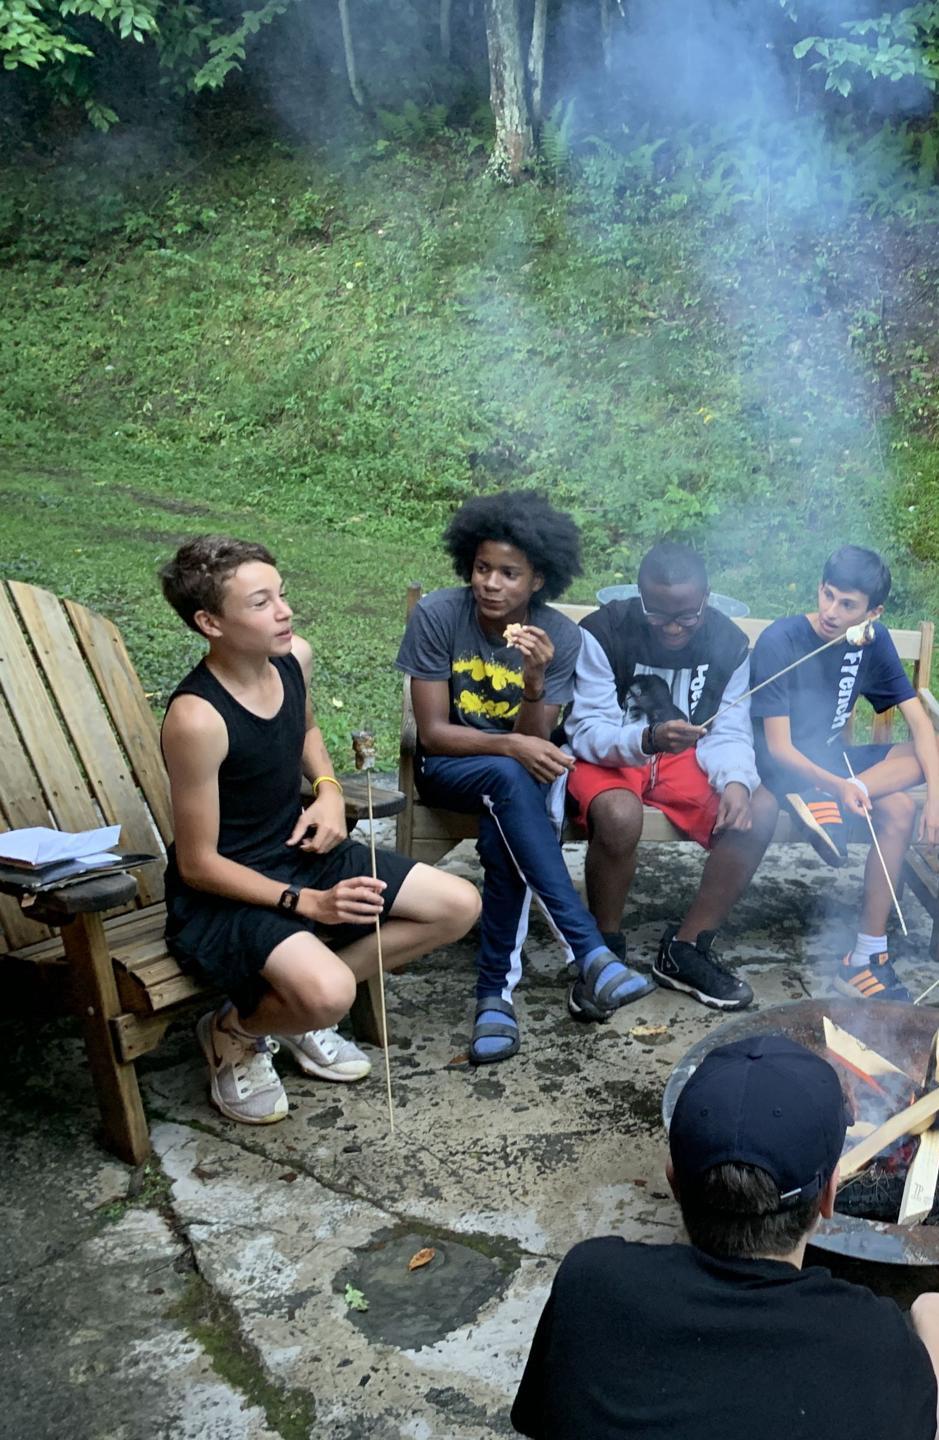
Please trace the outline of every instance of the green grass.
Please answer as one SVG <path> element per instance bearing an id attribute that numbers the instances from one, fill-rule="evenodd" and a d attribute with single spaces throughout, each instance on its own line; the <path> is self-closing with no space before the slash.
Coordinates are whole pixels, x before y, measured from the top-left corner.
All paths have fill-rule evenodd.
<path id="1" fill-rule="evenodd" d="M 595 172 L 565 190 L 534 184 L 511 191 L 492 185 L 458 136 L 417 153 L 387 144 L 360 151 L 346 171 L 264 139 L 205 150 L 194 164 L 147 176 L 133 165 L 66 166 L 8 172 L 0 230 L 5 302 L 0 322 L 3 571 L 89 602 L 118 620 L 156 706 L 200 650 L 159 599 L 154 570 L 184 536 L 211 528 L 264 539 L 278 556 L 299 621 L 317 653 L 316 697 L 327 737 L 343 766 L 350 728 L 376 723 L 384 762 L 394 765 L 398 686 L 393 669 L 407 581 L 447 582 L 437 537 L 445 517 L 463 497 L 509 483 L 540 487 L 574 511 L 585 532 L 587 571 L 570 598 L 589 598 L 600 583 L 633 574 L 642 551 L 662 533 L 692 540 L 707 552 L 715 588 L 742 596 L 762 616 L 809 604 L 824 553 L 848 538 L 885 548 L 898 575 L 890 619 L 908 622 L 939 609 L 939 463 L 936 458 L 936 283 L 930 227 L 846 224 L 809 237 L 750 219 L 737 224 L 698 197 L 646 184 L 618 188 Z"/>

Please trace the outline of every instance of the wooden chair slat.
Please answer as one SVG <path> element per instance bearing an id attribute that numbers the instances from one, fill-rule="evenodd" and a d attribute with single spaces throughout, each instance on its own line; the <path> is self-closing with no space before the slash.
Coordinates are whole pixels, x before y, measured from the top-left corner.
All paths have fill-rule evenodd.
<path id="1" fill-rule="evenodd" d="M 81 648 L 105 701 L 134 773 L 165 844 L 172 840 L 172 822 L 168 782 L 160 750 L 158 729 L 120 633 L 109 620 L 67 599 L 64 604 Z"/>
<path id="2" fill-rule="evenodd" d="M 137 944 L 132 948 L 112 947 L 112 957 L 115 964 L 149 983 L 176 973 L 180 968 L 177 961 L 168 953 L 165 939 L 161 935 Z"/>
<path id="3" fill-rule="evenodd" d="M 87 787 L 24 638 L 4 587 L 0 586 L 0 688 L 19 731 L 29 763 L 42 782 L 49 810 L 59 828 L 82 831 L 100 822 Z"/>
<path id="4" fill-rule="evenodd" d="M 63 716 L 64 722 L 88 777 L 96 799 L 107 822 L 122 824 L 121 844 L 131 850 L 159 854 L 159 843 L 149 816 L 138 791 L 126 759 L 116 741 L 107 714 L 75 640 L 58 598 L 46 590 L 12 581 L 8 588 L 33 646 L 35 656 Z M 137 871 L 139 904 L 148 905 L 162 898 L 162 861 Z"/>
<path id="5" fill-rule="evenodd" d="M 23 748 L 6 704 L 0 697 L 0 808 L 10 828 L 20 828 L 49 824 L 50 817 L 40 783 Z"/>
<path id="6" fill-rule="evenodd" d="M 25 755 L 6 705 L 0 697 L 0 830 L 48 824 L 49 815 L 38 780 Z M 49 934 L 48 928 L 26 919 L 18 902 L 10 897 L 0 895 L 0 942 L 5 951 L 36 941 Z"/>

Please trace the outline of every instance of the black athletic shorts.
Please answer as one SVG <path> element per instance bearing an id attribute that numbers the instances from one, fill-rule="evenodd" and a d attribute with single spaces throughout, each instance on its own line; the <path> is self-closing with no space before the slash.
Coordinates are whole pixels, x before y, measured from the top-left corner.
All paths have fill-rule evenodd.
<path id="1" fill-rule="evenodd" d="M 168 948 L 184 969 L 194 970 L 227 994 L 244 1017 L 254 1010 L 268 987 L 260 972 L 271 953 L 280 943 L 299 931 L 311 932 L 336 952 L 375 930 L 373 922 L 329 927 L 293 914 L 197 891 L 182 884 L 171 867 L 167 874 L 167 916 L 166 937 Z M 291 885 L 327 890 L 345 878 L 372 874 L 369 846 L 347 839 L 323 856 L 293 849 L 272 863 L 256 867 L 269 877 Z M 377 876 L 386 882 L 381 923 L 386 920 L 405 879 L 416 862 L 392 850 L 376 850 Z"/>

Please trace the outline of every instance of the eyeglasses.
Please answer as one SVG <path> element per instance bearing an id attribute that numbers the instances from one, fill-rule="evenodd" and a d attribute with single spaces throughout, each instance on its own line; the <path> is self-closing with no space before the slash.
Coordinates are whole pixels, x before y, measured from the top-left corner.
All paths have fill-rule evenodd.
<path id="1" fill-rule="evenodd" d="M 708 602 L 708 595 L 706 594 L 698 610 L 694 612 L 684 612 L 677 614 L 668 614 L 647 609 L 640 590 L 639 597 L 644 617 L 652 627 L 658 628 L 670 624 L 675 624 L 684 629 L 690 629 L 699 621 Z"/>

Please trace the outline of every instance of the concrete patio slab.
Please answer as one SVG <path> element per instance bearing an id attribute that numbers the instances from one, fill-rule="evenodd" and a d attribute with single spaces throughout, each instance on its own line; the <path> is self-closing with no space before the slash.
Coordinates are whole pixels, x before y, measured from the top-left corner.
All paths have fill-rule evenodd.
<path id="1" fill-rule="evenodd" d="M 387 987 L 396 1132 L 389 1132 L 380 1052 L 369 1080 L 349 1087 L 313 1081 L 278 1060 L 291 1101 L 289 1119 L 273 1127 L 236 1127 L 208 1107 L 204 1071 L 190 1032 L 180 1030 L 140 1066 L 156 1157 L 146 1173 L 132 1173 L 95 1147 L 93 1101 L 79 1043 L 69 1023 L 3 1022 L 9 1066 L 0 1090 L 5 1253 L 0 1259 L 6 1356 L 3 1411 L 17 1436 L 110 1440 L 204 1437 L 239 1440 L 475 1439 L 510 1434 L 509 1409 L 533 1331 L 559 1259 L 579 1239 L 613 1230 L 640 1241 L 678 1238 L 678 1213 L 664 1182 L 665 1141 L 659 1118 L 662 1089 L 673 1064 L 723 1016 L 661 989 L 599 1026 L 578 1026 L 566 1013 L 566 971 L 541 919 L 533 923 L 517 1005 L 524 1044 L 515 1060 L 476 1070 L 467 1065 L 474 971 L 472 943 L 417 963 Z M 749 978 L 761 1007 L 826 991 L 829 966 L 850 937 L 861 864 L 832 873 L 805 847 L 774 848 L 721 938 L 724 958 Z M 645 846 L 625 925 L 638 963 L 651 962 L 663 925 L 685 909 L 701 867 L 699 850 Z M 929 922 L 910 898 L 911 937 L 893 946 L 899 970 L 915 990 L 936 976 L 925 956 Z M 460 873 L 478 876 L 472 847 L 462 846 L 447 863 Z M 435 1251 L 430 1264 L 409 1271 L 409 1258 L 422 1248 Z M 571 869 L 581 875 L 582 848 L 567 847 Z"/>

